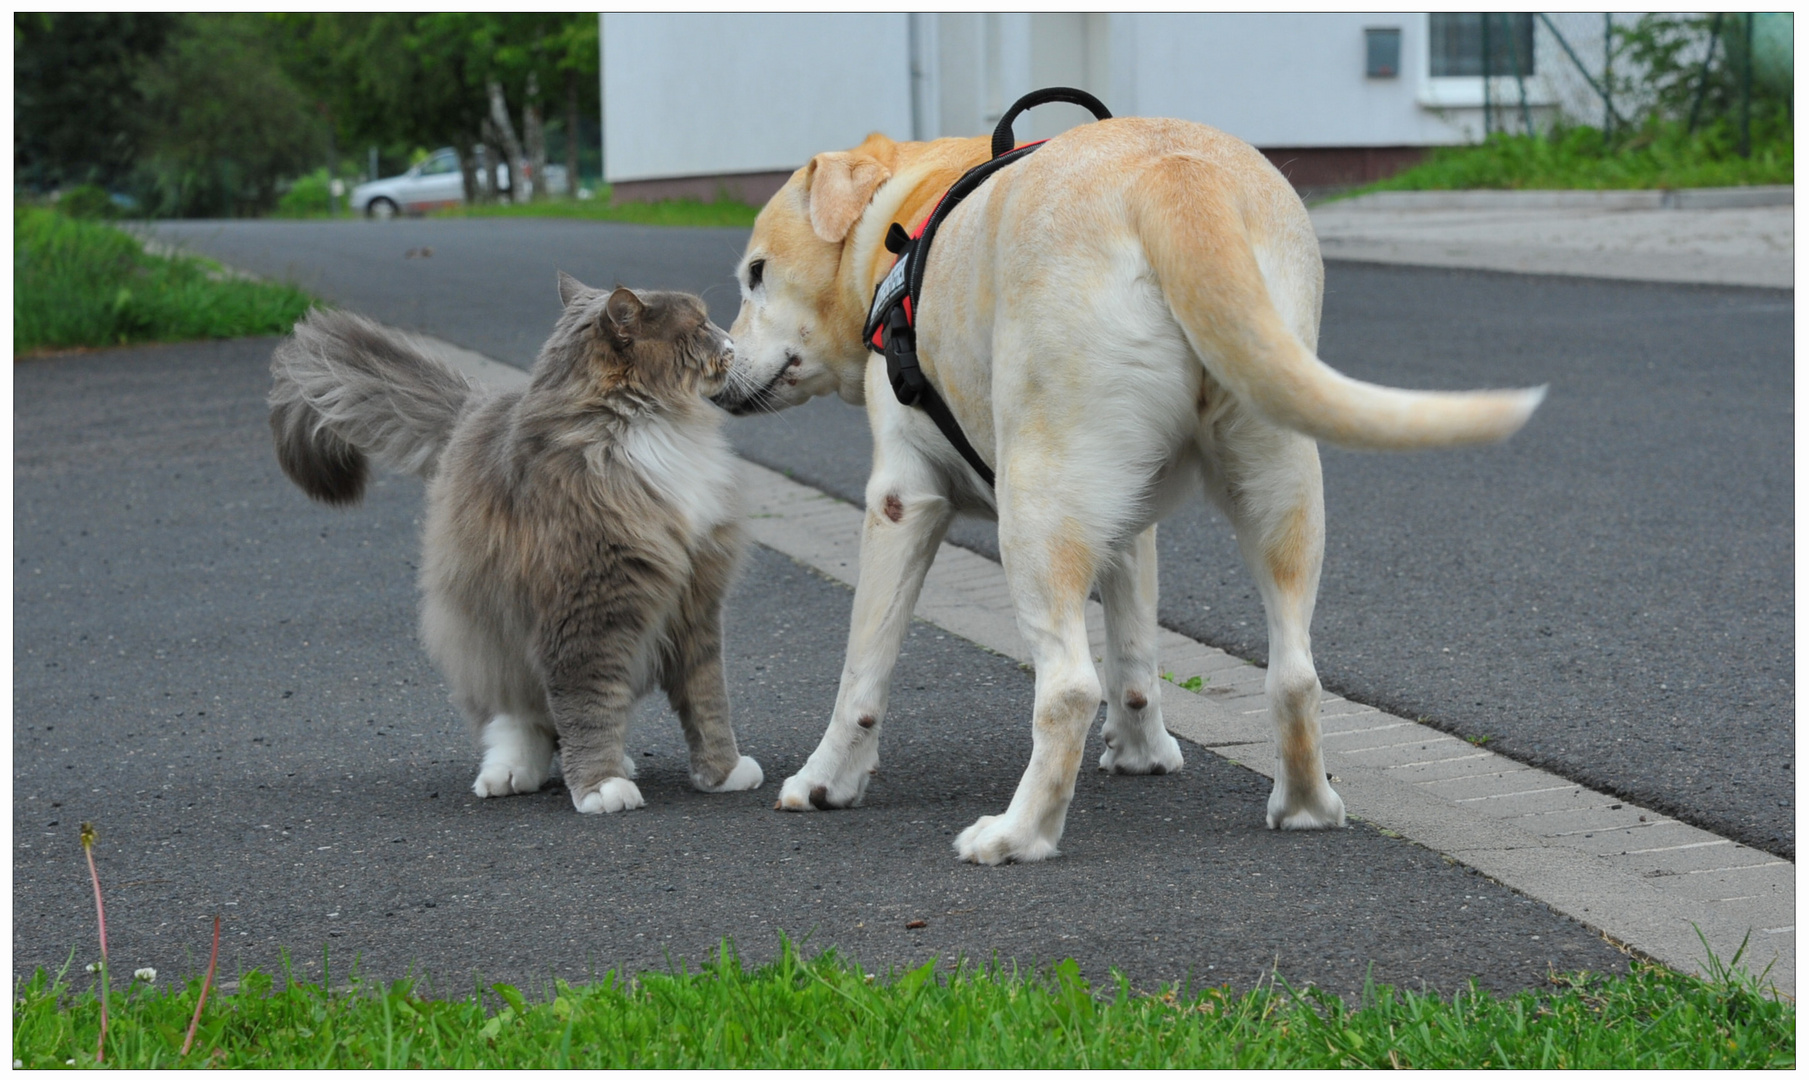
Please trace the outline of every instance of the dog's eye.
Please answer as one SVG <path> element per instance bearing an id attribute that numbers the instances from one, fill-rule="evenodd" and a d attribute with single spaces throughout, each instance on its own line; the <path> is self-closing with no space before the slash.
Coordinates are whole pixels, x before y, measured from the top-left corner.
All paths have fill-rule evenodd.
<path id="1" fill-rule="evenodd" d="M 750 263 L 747 270 L 748 286 L 750 291 L 758 289 L 762 283 L 765 264 L 765 259 L 756 259 Z"/>

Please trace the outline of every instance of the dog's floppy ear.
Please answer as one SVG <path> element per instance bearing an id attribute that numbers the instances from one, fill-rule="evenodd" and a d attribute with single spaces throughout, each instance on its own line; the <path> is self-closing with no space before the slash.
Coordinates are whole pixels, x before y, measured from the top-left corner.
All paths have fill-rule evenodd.
<path id="1" fill-rule="evenodd" d="M 558 291 L 562 307 L 569 307 L 577 298 L 590 291 L 588 287 L 562 270 L 558 272 Z"/>
<path id="2" fill-rule="evenodd" d="M 817 236 L 831 244 L 843 241 L 854 224 L 862 215 L 878 187 L 892 175 L 890 169 L 874 158 L 854 152 L 838 151 L 819 154 L 813 159 L 806 193 L 811 226 Z"/>
<path id="3" fill-rule="evenodd" d="M 611 328 L 617 337 L 624 341 L 632 339 L 638 332 L 646 306 L 633 291 L 625 287 L 618 286 L 611 294 L 605 304 L 605 314 Z"/>

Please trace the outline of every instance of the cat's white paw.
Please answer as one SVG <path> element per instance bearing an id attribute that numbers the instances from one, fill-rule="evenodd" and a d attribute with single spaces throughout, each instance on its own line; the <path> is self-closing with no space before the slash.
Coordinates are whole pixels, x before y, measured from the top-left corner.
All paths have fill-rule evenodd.
<path id="1" fill-rule="evenodd" d="M 764 779 L 763 770 L 757 761 L 750 756 L 742 755 L 733 769 L 719 786 L 708 786 L 694 775 L 693 780 L 694 785 L 698 790 L 709 793 L 719 793 L 751 790 L 760 787 Z"/>
<path id="2" fill-rule="evenodd" d="M 645 805 L 645 800 L 632 780 L 619 777 L 606 780 L 598 788 L 585 792 L 573 791 L 573 802 L 579 813 L 613 813 L 641 808 Z"/>
<path id="3" fill-rule="evenodd" d="M 520 763 L 487 763 L 481 768 L 473 786 L 473 793 L 481 798 L 487 798 L 531 793 L 539 790 L 546 780 L 545 772 Z"/>
<path id="4" fill-rule="evenodd" d="M 472 791 L 480 798 L 486 798 L 530 793 L 539 790 L 549 777 L 553 762 L 553 744 L 550 735 L 542 729 L 507 715 L 498 715 L 487 724 L 481 736 L 484 753 Z"/>
<path id="5" fill-rule="evenodd" d="M 631 754 L 625 752 L 622 761 L 623 776 L 632 779 L 638 776 L 638 767 L 634 759 Z"/>

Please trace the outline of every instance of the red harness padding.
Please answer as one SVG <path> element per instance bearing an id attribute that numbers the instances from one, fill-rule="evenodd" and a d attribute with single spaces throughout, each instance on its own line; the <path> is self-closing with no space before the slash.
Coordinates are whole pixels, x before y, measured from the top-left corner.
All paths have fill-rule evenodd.
<path id="1" fill-rule="evenodd" d="M 909 266 L 905 266 L 905 255 L 898 255 L 906 244 L 919 241 L 947 195 L 946 190 L 931 211 L 919 224 L 915 231 L 896 243 L 894 238 L 903 233 L 902 227 L 894 223 L 886 238 L 887 249 L 896 255 L 893 268 L 879 286 L 876 286 L 874 306 L 870 307 L 868 319 L 868 339 L 872 350 L 884 354 L 885 346 L 882 338 L 885 312 L 878 311 L 880 295 L 885 286 L 885 280 L 889 280 L 904 266 L 906 290 L 893 301 L 902 307 L 907 325 L 914 329 L 913 303 L 908 288 Z"/>

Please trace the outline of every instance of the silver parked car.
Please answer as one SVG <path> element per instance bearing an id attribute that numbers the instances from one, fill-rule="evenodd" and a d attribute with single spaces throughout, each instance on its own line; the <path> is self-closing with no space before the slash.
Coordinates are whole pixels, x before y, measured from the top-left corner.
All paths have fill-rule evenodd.
<path id="1" fill-rule="evenodd" d="M 373 218 L 386 219 L 404 213 L 417 214 L 444 207 L 462 205 L 464 201 L 463 179 L 456 151 L 451 148 L 441 148 L 402 175 L 360 184 L 353 189 L 350 200 L 352 210 Z M 549 193 L 562 194 L 569 190 L 565 167 L 550 164 L 545 172 Z M 511 190 L 510 171 L 505 163 L 495 165 L 493 180 L 496 190 Z"/>

